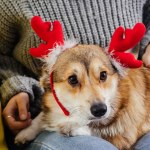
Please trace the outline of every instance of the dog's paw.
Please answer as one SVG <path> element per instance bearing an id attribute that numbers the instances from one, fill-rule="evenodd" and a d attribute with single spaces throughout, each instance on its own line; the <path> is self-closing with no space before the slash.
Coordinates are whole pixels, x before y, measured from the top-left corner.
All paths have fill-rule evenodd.
<path id="1" fill-rule="evenodd" d="M 71 124 L 73 123 L 62 123 L 64 124 L 60 124 L 58 127 L 60 133 L 66 136 L 71 136 L 71 132 L 74 128 L 78 126 L 78 124 L 76 123 Z"/>
<path id="2" fill-rule="evenodd" d="M 73 123 L 67 123 L 69 124 L 64 124 L 59 126 L 59 129 L 60 133 L 66 136 L 71 136 L 86 135 L 91 135 L 91 131 L 90 131 L 89 127 L 85 126 L 81 127 L 78 127 L 80 126 L 76 123 L 71 124 Z"/>
<path id="3" fill-rule="evenodd" d="M 21 131 L 16 135 L 14 143 L 18 145 L 27 143 L 28 142 L 32 140 L 36 137 L 36 135 L 33 131 L 33 129 L 25 128 L 27 129 L 25 129 Z"/>
<path id="4" fill-rule="evenodd" d="M 73 130 L 72 130 L 70 134 L 72 135 L 70 136 L 74 136 L 85 135 L 89 135 L 87 136 L 91 135 L 91 132 L 88 126 L 85 126 L 77 128 Z"/>

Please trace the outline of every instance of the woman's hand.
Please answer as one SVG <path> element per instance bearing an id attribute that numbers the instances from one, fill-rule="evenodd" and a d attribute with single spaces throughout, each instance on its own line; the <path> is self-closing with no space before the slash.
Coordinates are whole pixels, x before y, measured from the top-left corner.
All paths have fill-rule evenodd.
<path id="1" fill-rule="evenodd" d="M 146 48 L 145 52 L 142 58 L 143 62 L 146 67 L 150 68 L 150 43 Z"/>
<path id="2" fill-rule="evenodd" d="M 29 112 L 28 113 L 29 103 L 29 97 L 27 93 L 23 92 L 20 93 L 11 98 L 10 100 L 3 111 L 3 114 L 4 120 L 6 124 L 14 134 L 16 134 L 21 130 L 25 128 L 31 124 L 31 116 Z"/>

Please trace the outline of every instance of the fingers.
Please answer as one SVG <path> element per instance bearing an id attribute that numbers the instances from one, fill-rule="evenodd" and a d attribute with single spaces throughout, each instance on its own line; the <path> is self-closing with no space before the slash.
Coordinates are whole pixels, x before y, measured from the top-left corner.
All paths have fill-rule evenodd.
<path id="1" fill-rule="evenodd" d="M 29 104 L 28 106 L 29 102 L 29 98 L 28 94 L 24 93 L 20 93 L 19 95 L 21 99 L 22 98 L 24 100 L 17 99 L 17 102 L 16 100 L 19 113 L 19 116 L 20 120 L 26 120 L 28 116 L 28 112 Z"/>
<path id="2" fill-rule="evenodd" d="M 29 103 L 29 97 L 27 93 L 20 93 L 16 95 L 12 98 L 10 100 L 3 111 L 3 114 L 4 120 L 6 124 L 14 134 L 18 133 L 21 130 L 25 128 L 31 124 L 31 116 L 29 112 L 28 113 Z"/>
<path id="3" fill-rule="evenodd" d="M 23 121 L 15 121 L 17 120 L 13 117 L 11 116 L 7 117 L 9 116 L 6 117 L 7 124 L 10 130 L 15 134 L 16 134 L 21 130 L 27 127 L 31 124 L 31 119 Z"/>
<path id="4" fill-rule="evenodd" d="M 147 47 L 145 52 L 142 58 L 143 62 L 144 63 L 146 67 L 150 68 L 150 43 Z"/>
<path id="5" fill-rule="evenodd" d="M 16 101 L 13 99 L 11 99 L 6 106 L 3 111 L 3 116 L 7 123 L 7 116 L 10 116 L 15 117 L 15 116 L 17 105 Z"/>
<path id="6" fill-rule="evenodd" d="M 145 67 L 150 68 L 150 64 L 149 64 Z"/>

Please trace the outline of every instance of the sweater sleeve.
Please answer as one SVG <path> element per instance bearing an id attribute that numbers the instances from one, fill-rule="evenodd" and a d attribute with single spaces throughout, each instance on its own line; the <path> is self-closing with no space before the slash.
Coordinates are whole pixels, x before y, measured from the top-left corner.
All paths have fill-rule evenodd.
<path id="1" fill-rule="evenodd" d="M 0 79 L 1 81 L 0 92 L 2 103 L 2 107 L 5 107 L 10 98 L 17 94 L 21 92 L 25 92 L 28 93 L 30 100 L 30 111 L 33 116 L 35 116 L 38 112 L 40 109 L 40 104 L 42 96 L 44 91 L 43 88 L 41 88 L 38 81 L 30 76 L 29 71 L 11 57 L 9 56 L 4 56 L 0 55 Z"/>
<path id="2" fill-rule="evenodd" d="M 145 52 L 146 48 L 150 41 L 150 1 L 148 0 L 147 0 L 143 8 L 143 22 L 145 25 L 147 29 L 146 33 L 143 39 L 141 40 L 140 45 L 140 49 L 138 59 L 142 59 L 142 57 Z"/>
<path id="3" fill-rule="evenodd" d="M 2 101 L 2 106 L 5 107 L 10 98 L 20 92 L 25 92 L 29 94 L 31 110 L 31 113 L 36 114 L 37 108 L 38 107 L 39 109 L 39 104 L 41 100 L 41 97 L 43 93 L 43 89 L 40 87 L 39 82 L 33 77 L 33 73 L 32 76 L 28 68 L 28 70 L 20 63 L 13 56 L 13 52 L 15 48 L 15 47 L 19 42 L 19 34 L 17 22 L 19 20 L 14 21 L 15 19 L 15 8 L 10 8 L 7 1 L 5 0 L 1 0 L 0 3 L 0 98 Z M 12 20 L 12 16 L 13 18 L 14 16 L 13 21 Z M 9 5 L 14 6 L 10 4 L 9 4 Z"/>

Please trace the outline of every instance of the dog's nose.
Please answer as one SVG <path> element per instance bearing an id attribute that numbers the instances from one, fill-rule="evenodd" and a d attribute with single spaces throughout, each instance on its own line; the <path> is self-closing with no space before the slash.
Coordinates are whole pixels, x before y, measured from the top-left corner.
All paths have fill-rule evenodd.
<path id="1" fill-rule="evenodd" d="M 104 115 L 107 111 L 107 106 L 103 103 L 95 103 L 97 104 L 93 104 L 90 109 L 93 116 L 94 115 L 96 117 L 100 117 Z"/>

